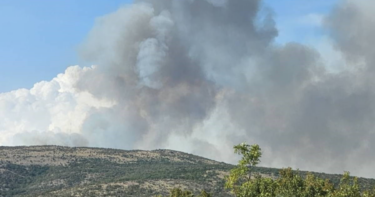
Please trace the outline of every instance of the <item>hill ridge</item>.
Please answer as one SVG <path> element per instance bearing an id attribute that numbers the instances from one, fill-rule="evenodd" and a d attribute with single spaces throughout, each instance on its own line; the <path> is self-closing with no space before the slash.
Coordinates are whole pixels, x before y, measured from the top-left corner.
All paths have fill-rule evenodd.
<path id="1" fill-rule="evenodd" d="M 167 149 L 143 150 L 128 150 L 92 147 L 74 147 L 50 145 L 44 146 L 0 146 L 0 196 L 71 196 L 69 195 L 81 196 L 87 192 L 93 196 L 153 196 L 157 194 L 167 194 L 170 188 L 179 187 L 199 192 L 202 188 L 218 197 L 223 196 L 232 196 L 224 189 L 224 178 L 234 166 L 230 164 L 209 159 L 189 153 Z M 269 177 L 277 177 L 280 169 L 263 167 L 256 167 L 255 171 Z M 337 174 L 313 173 L 323 178 L 327 178 L 336 184 L 342 176 Z M 375 179 L 358 178 L 364 187 L 375 184 Z M 299 171 L 303 175 L 308 171 Z"/>

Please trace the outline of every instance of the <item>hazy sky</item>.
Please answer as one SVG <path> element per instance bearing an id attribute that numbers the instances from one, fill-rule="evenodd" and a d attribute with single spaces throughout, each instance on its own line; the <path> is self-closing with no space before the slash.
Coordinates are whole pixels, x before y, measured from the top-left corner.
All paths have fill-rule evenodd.
<path id="1" fill-rule="evenodd" d="M 82 43 L 90 30 L 92 28 L 96 18 L 117 10 L 122 5 L 129 4 L 133 0 L 113 0 L 109 1 L 99 0 L 59 0 L 55 1 L 47 0 L 0 0 L 0 52 L 1 56 L 0 61 L 0 92 L 5 92 L 21 88 L 30 88 L 37 82 L 44 80 L 50 80 L 58 74 L 62 72 L 69 66 L 78 64 L 86 67 L 86 62 L 81 61 L 77 55 L 77 46 Z M 288 41 L 308 42 L 312 39 L 321 36 L 322 33 L 318 24 L 321 16 L 329 11 L 337 0 L 267 0 L 264 2 L 274 10 L 279 32 L 278 42 L 284 43 Z"/>

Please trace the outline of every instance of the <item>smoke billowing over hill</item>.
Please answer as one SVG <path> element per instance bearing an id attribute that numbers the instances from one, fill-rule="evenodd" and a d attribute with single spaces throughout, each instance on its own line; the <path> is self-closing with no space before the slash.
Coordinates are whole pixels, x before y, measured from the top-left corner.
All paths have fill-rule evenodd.
<path id="1" fill-rule="evenodd" d="M 52 80 L 38 83 L 30 90 L 22 89 L 0 94 L 0 145 L 41 145 L 48 144 L 136 149 L 170 148 L 187 151 L 218 160 L 230 162 L 235 160 L 231 146 L 240 142 L 257 143 L 264 149 L 263 165 L 276 167 L 289 166 L 318 171 L 339 172 L 348 170 L 356 175 L 367 176 L 372 173 L 375 162 L 372 152 L 375 148 L 375 90 L 374 67 L 375 48 L 371 45 L 375 31 L 375 21 L 370 17 L 375 5 L 368 0 L 344 0 L 324 19 L 323 24 L 333 48 L 332 52 L 338 69 L 333 70 L 326 58 L 331 56 L 304 44 L 294 43 L 278 44 L 274 41 L 278 33 L 272 13 L 260 0 L 190 0 L 186 1 L 172 0 L 137 0 L 132 5 L 124 6 L 115 12 L 99 18 L 81 47 L 80 56 L 98 66 L 86 67 L 72 66 Z"/>

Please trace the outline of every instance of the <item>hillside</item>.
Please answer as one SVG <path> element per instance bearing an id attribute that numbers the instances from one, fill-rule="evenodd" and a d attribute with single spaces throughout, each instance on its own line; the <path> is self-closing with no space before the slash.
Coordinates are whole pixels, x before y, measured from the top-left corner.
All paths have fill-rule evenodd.
<path id="1" fill-rule="evenodd" d="M 166 195 L 171 188 L 178 187 L 198 192 L 203 189 L 217 196 L 231 196 L 223 190 L 224 177 L 233 166 L 182 152 L 167 150 L 144 151 L 138 150 L 128 151 L 111 149 L 89 148 L 74 148 L 54 146 L 34 146 L 32 147 L 0 147 L 0 196 L 152 196 L 158 194 Z M 258 168 L 255 170 L 267 176 L 278 176 L 278 169 L 266 168 Z M 331 179 L 335 184 L 342 176 L 317 173 L 318 176 Z M 362 179 L 358 180 L 364 187 L 375 184 L 375 179 Z"/>

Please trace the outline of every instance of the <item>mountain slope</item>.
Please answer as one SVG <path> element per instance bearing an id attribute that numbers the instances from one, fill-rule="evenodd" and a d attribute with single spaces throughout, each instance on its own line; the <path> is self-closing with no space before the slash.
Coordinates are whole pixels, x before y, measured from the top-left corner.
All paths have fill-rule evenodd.
<path id="1" fill-rule="evenodd" d="M 89 195 L 96 196 L 100 195 L 125 196 L 151 196 L 157 194 L 167 194 L 170 188 L 177 187 L 199 190 L 205 189 L 221 196 L 228 196 L 223 190 L 223 176 L 232 166 L 227 164 L 180 152 L 168 150 L 142 151 L 128 151 L 109 149 L 87 148 L 73 148 L 53 146 L 36 146 L 32 147 L 0 147 L 0 195 L 5 196 L 13 195 L 28 196 L 56 196 Z"/>
<path id="2" fill-rule="evenodd" d="M 203 189 L 218 197 L 223 196 L 230 196 L 224 189 L 224 177 L 233 166 L 182 152 L 167 150 L 141 151 L 140 150 L 128 151 L 111 149 L 89 148 L 74 148 L 54 146 L 34 146 L 32 147 L 0 147 L 0 196 L 153 196 L 157 194 L 166 195 L 171 188 L 178 187 L 198 192 Z M 274 177 L 278 176 L 278 169 L 266 168 L 256 168 L 262 175 Z M 320 177 L 331 179 L 336 184 L 342 176 L 316 173 Z M 366 186 L 375 184 L 375 179 L 359 179 L 360 184 Z"/>

